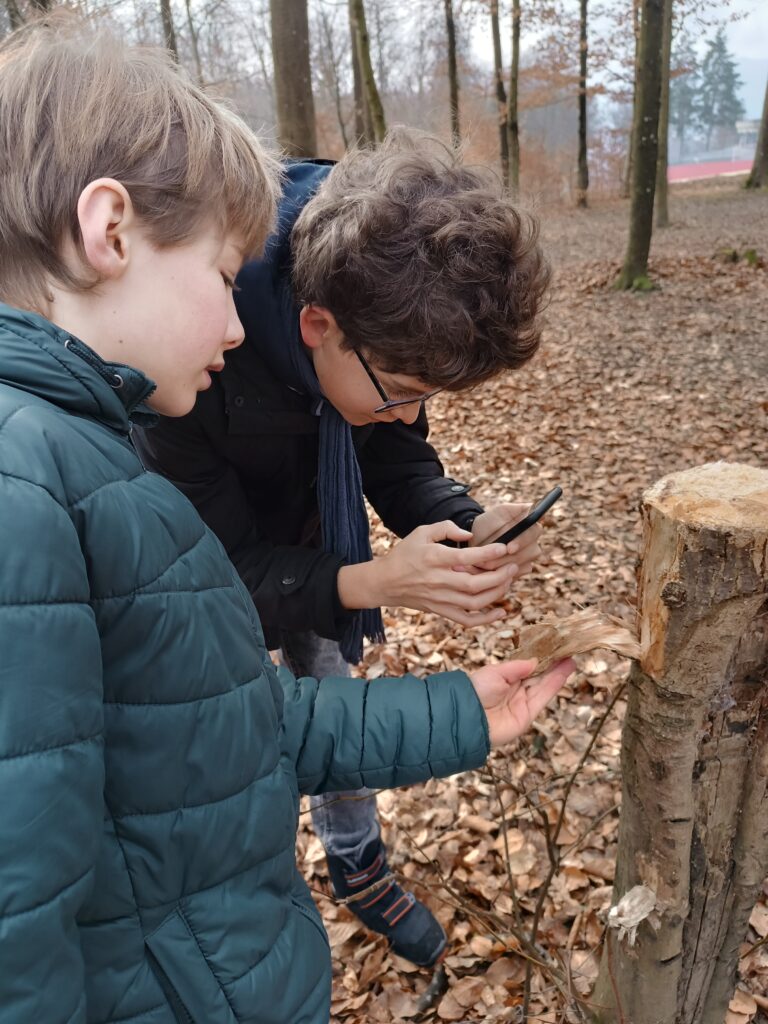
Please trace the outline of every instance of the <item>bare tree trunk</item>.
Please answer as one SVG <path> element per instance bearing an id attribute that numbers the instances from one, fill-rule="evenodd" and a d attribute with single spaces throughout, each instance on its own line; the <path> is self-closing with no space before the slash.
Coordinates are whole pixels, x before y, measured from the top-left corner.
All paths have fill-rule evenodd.
<path id="1" fill-rule="evenodd" d="M 444 0 L 446 24 L 449 88 L 449 97 L 452 141 L 455 147 L 459 146 L 461 140 L 460 131 L 459 108 L 459 85 L 457 63 L 455 23 L 452 0 Z"/>
<path id="2" fill-rule="evenodd" d="M 373 128 L 369 111 L 366 100 L 356 38 L 354 7 L 354 0 L 348 0 L 348 7 L 353 73 L 354 97 L 354 128 L 356 145 L 369 145 L 374 141 Z"/>
<path id="3" fill-rule="evenodd" d="M 642 508 L 644 531 L 639 597 L 642 656 L 630 673 L 630 694 L 622 741 L 623 792 L 612 916 L 638 929 L 634 938 L 608 927 L 598 982 L 591 1001 L 599 1021 L 632 1024 L 722 1024 L 734 988 L 739 949 L 768 867 L 768 549 L 768 471 L 745 465 L 718 463 L 669 475 L 644 494 Z M 645 887 L 646 906 L 639 915 L 627 915 L 636 885 Z"/>
<path id="4" fill-rule="evenodd" d="M 203 88 L 205 83 L 198 41 L 198 34 L 195 26 L 191 8 L 190 0 L 185 0 L 185 5 L 187 20 L 187 25 L 189 33 L 197 81 L 198 85 Z"/>
<path id="5" fill-rule="evenodd" d="M 363 0 L 350 0 L 350 8 L 354 32 L 353 36 L 364 93 L 372 124 L 374 141 L 381 142 L 386 134 L 386 124 L 383 108 L 374 75 L 370 52 L 370 42 L 366 24 Z"/>
<path id="6" fill-rule="evenodd" d="M 339 58 L 336 48 L 327 11 L 321 7 L 319 14 L 320 24 L 323 32 L 325 56 L 332 81 L 332 88 L 335 110 L 340 133 L 345 150 L 349 149 L 349 143 L 342 106 L 341 88 L 339 76 Z"/>
<path id="7" fill-rule="evenodd" d="M 653 210 L 658 149 L 658 131 L 661 79 L 661 43 L 664 0 L 642 0 L 642 12 L 640 42 L 638 90 L 634 101 L 637 112 L 633 148 L 634 156 L 631 195 L 629 237 L 623 268 L 616 283 L 618 289 L 648 290 L 651 286 L 646 272 L 653 225 Z"/>
<path id="8" fill-rule="evenodd" d="M 23 17 L 16 1 L 17 0 L 5 0 L 5 4 L 9 20 L 11 30 L 14 30 L 23 24 Z"/>
<path id="9" fill-rule="evenodd" d="M 656 227 L 665 227 L 669 225 L 668 199 L 668 149 L 670 94 L 670 77 L 673 19 L 672 16 L 673 0 L 664 0 L 661 70 L 662 75 L 661 88 L 661 101 L 659 119 L 659 144 L 657 162 L 656 191 Z"/>
<path id="10" fill-rule="evenodd" d="M 510 188 L 515 191 L 519 190 L 520 170 L 520 154 L 518 108 L 519 61 L 520 39 L 520 0 L 513 0 L 510 81 L 507 108 L 507 133 L 509 160 L 509 170 L 508 183 Z"/>
<path id="11" fill-rule="evenodd" d="M 578 142 L 577 194 L 576 205 L 580 207 L 587 207 L 587 193 L 589 184 L 587 146 L 587 69 L 588 47 L 587 24 L 587 6 L 588 0 L 580 0 L 580 47 L 578 112 L 579 110 Z"/>
<path id="12" fill-rule="evenodd" d="M 637 98 L 639 90 L 640 23 L 640 0 L 632 0 L 632 8 L 633 30 L 635 42 L 635 54 L 633 76 L 633 91 L 632 114 L 630 133 L 622 183 L 621 194 L 622 198 L 629 198 L 631 190 L 632 171 L 634 162 L 634 156 L 633 149 L 637 123 Z"/>
<path id="13" fill-rule="evenodd" d="M 503 69 L 499 17 L 499 7 L 498 0 L 490 0 L 491 27 L 494 56 L 494 68 L 497 104 L 497 114 L 500 143 L 500 155 L 503 181 L 509 181 L 509 153 L 507 133 L 507 99 L 503 79 Z"/>
<path id="14" fill-rule="evenodd" d="M 275 94 L 279 142 L 290 157 L 309 157 L 317 155 L 317 146 L 314 101 L 312 93 L 307 6 L 307 0 L 270 0 L 271 25 Z"/>
<path id="15" fill-rule="evenodd" d="M 758 136 L 754 163 L 746 183 L 746 188 L 755 188 L 768 187 L 768 84 L 767 82 L 762 115 Z"/>
<path id="16" fill-rule="evenodd" d="M 160 9 L 163 29 L 164 45 L 171 54 L 176 62 L 179 63 L 179 58 L 176 39 L 170 0 L 160 0 Z"/>

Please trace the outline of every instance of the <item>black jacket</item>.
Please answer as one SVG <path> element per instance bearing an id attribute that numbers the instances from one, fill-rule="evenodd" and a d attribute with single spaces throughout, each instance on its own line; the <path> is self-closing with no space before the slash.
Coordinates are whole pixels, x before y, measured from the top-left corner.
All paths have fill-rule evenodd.
<path id="1" fill-rule="evenodd" d="M 245 344 L 227 354 L 226 365 L 209 390 L 200 394 L 194 412 L 180 419 L 162 419 L 159 426 L 143 432 L 135 431 L 137 446 L 147 466 L 165 475 L 187 495 L 211 529 L 217 534 L 250 591 L 260 615 L 269 646 L 279 645 L 279 630 L 311 630 L 338 640 L 349 617 L 337 598 L 336 576 L 344 558 L 320 550 L 316 482 L 318 455 L 318 419 L 312 412 L 310 399 L 281 382 L 259 353 L 260 339 L 299 327 L 286 321 L 284 309 L 275 299 L 274 281 L 290 273 L 288 240 L 294 219 L 330 169 L 316 161 L 288 165 L 279 228 L 260 263 L 247 264 L 239 276 L 238 311 L 246 332 Z M 427 443 L 427 421 L 423 410 L 413 427 L 398 421 L 352 428 L 366 496 L 390 530 L 402 537 L 420 525 L 450 519 L 463 526 L 483 509 L 467 495 L 468 487 L 445 477 L 435 450 Z"/>

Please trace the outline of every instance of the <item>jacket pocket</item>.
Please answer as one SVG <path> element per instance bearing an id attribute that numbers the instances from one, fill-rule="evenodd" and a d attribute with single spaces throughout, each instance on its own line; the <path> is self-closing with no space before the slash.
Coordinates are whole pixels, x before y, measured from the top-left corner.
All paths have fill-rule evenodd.
<path id="1" fill-rule="evenodd" d="M 312 924 L 322 939 L 324 945 L 330 949 L 330 945 L 328 936 L 316 911 L 314 913 L 294 896 L 291 896 L 291 904 Z"/>
<path id="2" fill-rule="evenodd" d="M 155 931 L 145 937 L 145 942 L 150 954 L 150 961 L 160 984 L 180 1024 L 238 1024 L 236 1019 L 222 990 L 187 923 L 179 911 L 174 911 Z"/>

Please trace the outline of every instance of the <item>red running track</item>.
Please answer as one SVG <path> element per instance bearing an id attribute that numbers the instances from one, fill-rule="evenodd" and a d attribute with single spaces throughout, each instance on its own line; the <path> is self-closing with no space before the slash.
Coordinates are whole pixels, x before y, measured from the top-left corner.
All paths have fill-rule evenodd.
<path id="1" fill-rule="evenodd" d="M 680 164 L 669 166 L 668 171 L 668 181 L 675 182 L 690 181 L 722 175 L 750 172 L 752 165 L 752 161 L 738 160 L 736 161 L 717 161 L 697 163 Z"/>

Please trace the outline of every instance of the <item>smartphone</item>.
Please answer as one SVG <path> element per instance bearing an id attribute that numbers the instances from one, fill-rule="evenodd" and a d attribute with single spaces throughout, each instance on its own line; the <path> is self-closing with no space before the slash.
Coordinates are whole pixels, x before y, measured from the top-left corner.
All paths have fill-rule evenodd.
<path id="1" fill-rule="evenodd" d="M 563 491 L 560 486 L 556 486 L 522 519 L 512 527 L 497 537 L 490 539 L 484 543 L 499 543 L 506 544 L 515 539 L 540 520 L 543 515 L 547 512 L 562 495 Z"/>

